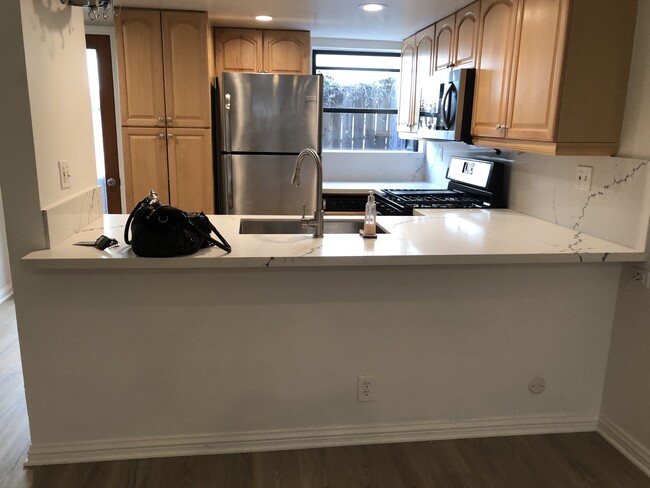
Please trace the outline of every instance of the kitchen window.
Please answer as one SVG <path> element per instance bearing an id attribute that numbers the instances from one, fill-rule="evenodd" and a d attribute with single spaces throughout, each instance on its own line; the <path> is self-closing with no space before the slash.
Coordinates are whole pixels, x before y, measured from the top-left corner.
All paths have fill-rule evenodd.
<path id="1" fill-rule="evenodd" d="M 400 53 L 374 52 L 313 50 L 313 74 L 322 74 L 324 83 L 323 96 L 323 127 L 322 140 L 323 150 L 371 150 L 392 151 L 417 150 L 417 141 L 399 139 L 397 129 L 397 101 L 399 89 Z"/>

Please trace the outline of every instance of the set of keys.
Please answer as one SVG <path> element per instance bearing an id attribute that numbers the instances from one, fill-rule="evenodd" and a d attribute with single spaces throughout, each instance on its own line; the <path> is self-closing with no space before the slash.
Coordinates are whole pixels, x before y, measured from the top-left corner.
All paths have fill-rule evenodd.
<path id="1" fill-rule="evenodd" d="M 99 250 L 103 250 L 119 245 L 119 243 L 116 239 L 110 238 L 102 234 L 96 241 L 81 241 L 73 244 L 78 246 L 93 247 Z"/>

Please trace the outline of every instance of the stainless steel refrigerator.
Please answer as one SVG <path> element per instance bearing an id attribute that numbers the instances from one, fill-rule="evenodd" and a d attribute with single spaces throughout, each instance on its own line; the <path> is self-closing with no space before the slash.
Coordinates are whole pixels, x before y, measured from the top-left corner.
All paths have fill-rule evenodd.
<path id="1" fill-rule="evenodd" d="M 302 213 L 302 203 L 306 204 L 307 215 L 314 214 L 316 186 L 316 164 L 310 159 L 305 160 L 302 167 L 300 188 L 290 184 L 297 156 L 304 148 L 311 148 L 321 153 L 322 105 L 322 76 L 228 73 L 223 73 L 219 97 L 220 136 L 217 141 L 217 196 L 220 212 L 228 214 L 254 214 L 258 215 L 289 214 L 298 215 Z"/>

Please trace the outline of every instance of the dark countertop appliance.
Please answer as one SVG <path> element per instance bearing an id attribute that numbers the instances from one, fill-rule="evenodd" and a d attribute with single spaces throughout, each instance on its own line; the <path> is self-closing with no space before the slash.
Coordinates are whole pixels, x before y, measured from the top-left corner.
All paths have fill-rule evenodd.
<path id="1" fill-rule="evenodd" d="M 503 180 L 503 164 L 498 162 L 452 157 L 447 173 L 449 183 L 447 189 L 388 189 L 376 192 L 376 200 L 378 215 L 412 215 L 414 209 L 457 208 L 505 208 L 505 200 Z"/>

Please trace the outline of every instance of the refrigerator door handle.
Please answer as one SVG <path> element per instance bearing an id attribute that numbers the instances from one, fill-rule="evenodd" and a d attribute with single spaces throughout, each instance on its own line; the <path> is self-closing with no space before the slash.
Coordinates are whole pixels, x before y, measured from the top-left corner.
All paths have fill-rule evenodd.
<path id="1" fill-rule="evenodd" d="M 224 149 L 227 153 L 231 151 L 231 128 L 230 126 L 231 122 L 230 118 L 231 104 L 231 95 L 227 93 L 224 96 L 224 109 L 225 113 L 224 130 Z"/>
<path id="2" fill-rule="evenodd" d="M 232 209 L 234 205 L 233 200 L 233 186 L 232 163 L 232 156 L 229 154 L 225 155 L 226 182 L 227 188 L 226 187 L 227 200 L 227 213 L 229 214 Z"/>

